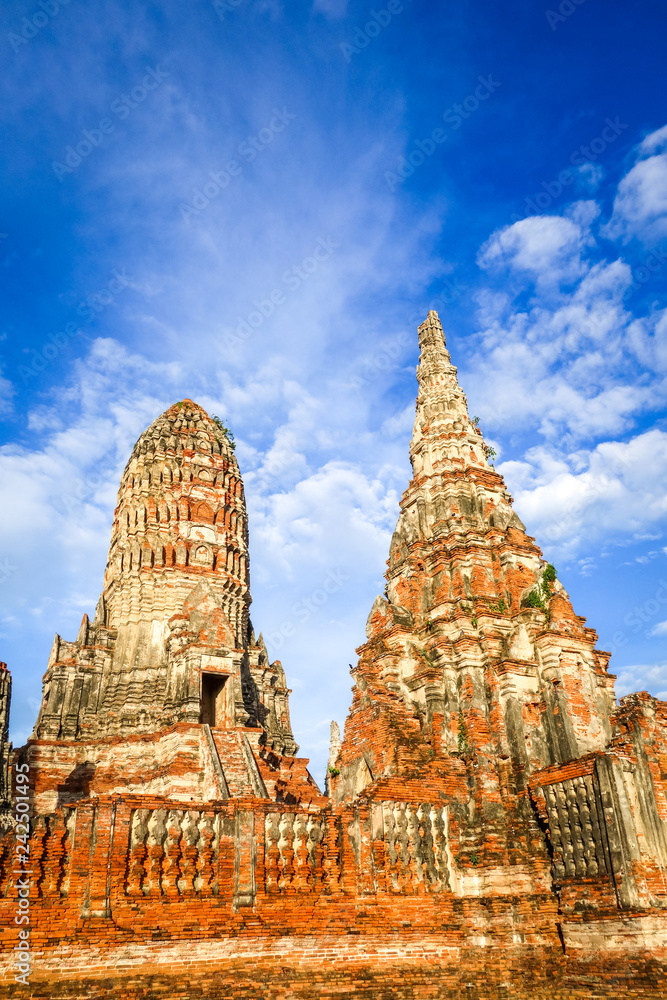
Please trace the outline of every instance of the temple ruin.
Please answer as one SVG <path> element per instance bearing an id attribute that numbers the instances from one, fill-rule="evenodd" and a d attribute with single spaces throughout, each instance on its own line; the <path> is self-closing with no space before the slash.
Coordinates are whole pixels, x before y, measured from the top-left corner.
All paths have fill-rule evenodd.
<path id="1" fill-rule="evenodd" d="M 385 592 L 373 602 L 354 674 L 353 698 L 342 736 L 334 725 L 325 791 L 318 789 L 291 733 L 286 675 L 250 622 L 248 527 L 241 475 L 226 428 L 189 399 L 173 405 L 140 436 L 121 479 L 103 588 L 93 620 L 85 616 L 73 643 L 56 636 L 46 672 L 41 709 L 28 744 L 11 752 L 7 743 L 9 673 L 0 669 L 0 829 L 1 997 L 424 998 L 559 1000 L 588 997 L 663 997 L 667 992 L 667 704 L 643 692 L 616 701 L 609 659 L 519 517 L 460 388 L 438 315 L 431 311 L 419 329 L 418 397 L 410 454 L 413 470 L 390 547 Z M 30 775 L 30 986 L 15 983 L 16 905 L 19 881 L 7 766 Z"/>

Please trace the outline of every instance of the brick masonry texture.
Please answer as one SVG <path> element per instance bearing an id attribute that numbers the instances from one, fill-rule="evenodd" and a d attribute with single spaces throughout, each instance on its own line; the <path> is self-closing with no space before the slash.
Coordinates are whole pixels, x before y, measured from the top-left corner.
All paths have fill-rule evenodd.
<path id="1" fill-rule="evenodd" d="M 457 380 L 436 312 L 420 326 L 417 411 L 410 451 L 413 471 L 390 548 L 385 593 L 374 601 L 354 675 L 353 699 L 342 737 L 334 723 L 325 795 L 317 788 L 297 750 L 289 721 L 287 681 L 251 625 L 246 513 L 241 477 L 226 430 L 189 399 L 172 407 L 140 437 L 121 481 L 104 587 L 93 622 L 85 616 L 75 643 L 56 638 L 44 681 L 42 705 L 32 738 L 11 756 L 6 739 L 10 674 L 0 669 L 1 760 L 30 775 L 30 983 L 14 982 L 19 882 L 7 776 L 0 775 L 5 835 L 0 840 L 0 997 L 423 998 L 495 998 L 664 997 L 667 991 L 667 705 L 643 692 L 616 701 L 609 660 L 515 512 Z"/>

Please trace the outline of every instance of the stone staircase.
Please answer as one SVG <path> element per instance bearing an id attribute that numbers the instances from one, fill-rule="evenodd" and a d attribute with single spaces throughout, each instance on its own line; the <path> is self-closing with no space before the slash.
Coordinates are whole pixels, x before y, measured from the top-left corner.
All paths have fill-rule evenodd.
<path id="1" fill-rule="evenodd" d="M 210 731 L 225 779 L 230 798 L 254 796 L 260 798 L 267 798 L 268 794 L 247 738 L 242 730 L 232 730 L 212 727 Z"/>

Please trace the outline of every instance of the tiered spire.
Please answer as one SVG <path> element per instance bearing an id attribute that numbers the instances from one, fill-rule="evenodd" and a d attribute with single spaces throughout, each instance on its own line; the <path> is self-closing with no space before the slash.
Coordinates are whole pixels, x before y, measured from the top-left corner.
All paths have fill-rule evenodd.
<path id="1" fill-rule="evenodd" d="M 264 728 L 268 745 L 291 754 L 297 750 L 290 728 L 285 679 L 280 663 L 270 664 L 263 641 L 254 639 L 248 613 L 250 603 L 247 517 L 242 480 L 230 438 L 222 422 L 209 416 L 200 406 L 187 399 L 171 406 L 139 437 L 121 480 L 103 589 L 93 623 L 85 615 L 76 642 L 68 643 L 56 637 L 45 681 L 44 699 L 35 734 L 43 738 L 84 738 L 158 730 L 177 722 Z"/>
<path id="2" fill-rule="evenodd" d="M 336 767 L 342 775 L 333 782 L 335 796 L 342 797 L 370 784 L 380 794 L 387 781 L 430 773 L 430 764 L 443 781 L 449 755 L 465 752 L 491 756 L 518 754 L 518 766 L 535 769 L 600 747 L 609 734 L 608 714 L 613 697 L 613 680 L 606 672 L 607 656 L 594 650 L 596 636 L 572 610 L 569 598 L 515 512 L 503 479 L 487 460 L 488 451 L 479 428 L 468 415 L 466 398 L 458 383 L 438 315 L 432 310 L 419 328 L 420 354 L 416 416 L 410 450 L 414 475 L 401 499 L 399 520 L 391 542 L 385 597 L 377 597 L 367 623 L 367 641 L 359 650 L 353 701 Z M 580 706 L 575 716 L 568 708 L 568 699 Z"/>
<path id="3" fill-rule="evenodd" d="M 466 398 L 458 383 L 456 367 L 451 363 L 450 355 L 446 347 L 443 329 L 437 312 L 430 311 L 425 322 L 419 328 L 420 360 L 417 370 L 418 390 L 416 415 L 410 453 L 415 479 L 457 467 L 463 468 L 470 464 L 485 466 L 486 462 L 479 433 L 468 417 Z"/>

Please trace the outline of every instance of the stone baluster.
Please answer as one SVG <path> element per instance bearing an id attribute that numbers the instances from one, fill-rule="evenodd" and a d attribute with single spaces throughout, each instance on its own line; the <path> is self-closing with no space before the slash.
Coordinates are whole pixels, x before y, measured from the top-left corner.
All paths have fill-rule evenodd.
<path id="1" fill-rule="evenodd" d="M 585 877 L 587 869 L 582 829 L 575 786 L 571 778 L 562 783 L 565 789 L 566 805 L 568 813 L 576 877 Z"/>
<path id="2" fill-rule="evenodd" d="M 585 874 L 591 877 L 598 876 L 598 865 L 596 856 L 594 835 L 589 806 L 583 777 L 579 776 L 573 782 L 576 795 L 581 827 L 584 854 Z"/>
<path id="3" fill-rule="evenodd" d="M 152 811 L 148 824 L 147 851 L 147 877 L 145 887 L 147 886 L 151 895 L 162 895 L 162 873 L 164 858 L 164 844 L 167 834 L 165 822 L 166 816 L 166 809 L 156 809 Z"/>
<path id="4" fill-rule="evenodd" d="M 549 824 L 549 835 L 551 843 L 552 853 L 552 862 L 555 876 L 558 880 L 564 878 L 566 873 L 562 837 L 560 827 L 560 818 L 555 793 L 552 786 L 545 786 L 543 790 L 545 798 L 547 812 Z"/>
<path id="5" fill-rule="evenodd" d="M 183 814 L 181 810 L 171 810 L 168 814 L 166 821 L 167 836 L 165 841 L 162 880 L 163 893 L 171 897 L 179 895 L 178 882 L 180 876 L 181 840 L 182 836 L 181 821 Z"/>
<path id="6" fill-rule="evenodd" d="M 290 813 L 283 813 L 280 822 L 280 835 L 281 873 L 279 883 L 282 890 L 290 893 L 294 889 L 296 875 L 294 853 L 294 816 Z"/>
<path id="7" fill-rule="evenodd" d="M 199 837 L 199 830 L 197 824 L 200 815 L 198 811 L 190 810 L 185 813 L 181 825 L 183 835 L 181 843 L 182 850 L 180 868 L 180 877 L 178 882 L 179 894 L 188 896 L 194 892 L 194 885 L 197 872 L 198 849 L 197 844 Z"/>
<path id="8" fill-rule="evenodd" d="M 295 819 L 294 831 L 295 835 L 295 861 L 296 873 L 295 886 L 299 892 L 309 892 L 312 888 L 312 875 L 308 847 L 308 831 L 304 814 L 298 814 Z"/>
<path id="9" fill-rule="evenodd" d="M 207 813 L 202 813 L 198 826 L 199 830 L 197 873 L 195 881 L 195 890 L 205 895 L 210 895 L 212 891 L 214 873 L 215 841 L 216 835 L 214 827 L 214 815 Z"/>
<path id="10" fill-rule="evenodd" d="M 442 887 L 450 888 L 450 883 L 449 868 L 447 863 L 446 846 L 446 826 L 444 809 L 435 807 L 431 812 L 432 832 L 435 865 L 439 882 Z"/>
<path id="11" fill-rule="evenodd" d="M 424 892 L 424 871 L 423 867 L 424 855 L 422 841 L 422 830 L 418 810 L 409 805 L 406 809 L 408 821 L 410 861 L 409 868 L 410 885 L 414 892 L 419 893 Z"/>
<path id="12" fill-rule="evenodd" d="M 146 875 L 145 862 L 147 854 L 146 840 L 148 833 L 148 822 L 151 810 L 145 809 L 138 809 L 133 812 L 131 831 L 130 849 L 128 859 L 127 892 L 131 894 L 138 894 L 142 892 Z"/>
<path id="13" fill-rule="evenodd" d="M 396 846 L 398 857 L 397 865 L 398 873 L 398 887 L 401 892 L 411 891 L 410 866 L 411 857 L 410 850 L 410 841 L 408 819 L 404 805 L 396 804 Z"/>
<path id="14" fill-rule="evenodd" d="M 320 822 L 316 816 L 309 815 L 307 823 L 308 851 L 311 874 L 311 885 L 315 891 L 321 891 L 323 879 L 322 862 L 322 847 L 321 843 L 322 833 Z"/>
<path id="15" fill-rule="evenodd" d="M 325 887 L 327 892 L 333 895 L 338 895 L 341 891 L 340 883 L 341 879 L 340 863 L 341 841 L 339 825 L 335 817 L 329 816 L 326 821 L 325 833 L 323 842 L 324 846 L 324 855 L 323 862 Z"/>
<path id="16" fill-rule="evenodd" d="M 558 783 L 551 786 L 554 792 L 554 796 L 559 819 L 559 825 L 562 842 L 562 851 L 565 877 L 572 878 L 576 876 L 576 868 L 574 858 L 574 852 L 572 844 L 572 838 L 569 823 L 569 817 L 567 806 L 566 794 L 562 783 Z"/>
<path id="17" fill-rule="evenodd" d="M 265 883 L 266 892 L 270 894 L 276 894 L 280 892 L 280 877 L 281 879 L 279 841 L 280 837 L 279 816 L 275 813 L 271 813 L 266 816 Z"/>
<path id="18" fill-rule="evenodd" d="M 393 806 L 389 804 L 383 807 L 384 817 L 386 881 L 388 891 L 399 891 L 399 868 L 400 864 L 397 845 L 397 830 L 396 817 Z"/>
<path id="19" fill-rule="evenodd" d="M 598 873 L 602 875 L 607 873 L 607 867 L 603 841 L 603 833 L 593 781 L 591 774 L 584 777 L 584 785 L 588 803 L 597 863 Z"/>
<path id="20" fill-rule="evenodd" d="M 384 807 L 380 804 L 374 803 L 371 807 L 370 813 L 371 841 L 371 861 L 373 869 L 376 893 L 386 893 L 388 889 L 388 873 L 386 837 L 386 832 L 384 818 Z"/>
<path id="21" fill-rule="evenodd" d="M 430 803 L 423 803 L 418 810 L 421 849 L 422 867 L 424 886 L 427 888 L 438 883 L 438 875 L 436 870 L 432 828 L 431 807 Z"/>

